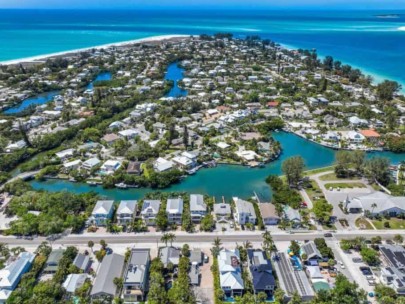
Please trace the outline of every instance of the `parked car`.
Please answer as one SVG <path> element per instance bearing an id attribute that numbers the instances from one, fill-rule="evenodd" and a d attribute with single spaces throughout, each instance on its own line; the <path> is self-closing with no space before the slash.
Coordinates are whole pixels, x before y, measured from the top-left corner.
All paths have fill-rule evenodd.
<path id="1" fill-rule="evenodd" d="M 352 257 L 352 261 L 356 263 L 360 263 L 363 262 L 362 258 L 358 257 L 354 257 L 353 259 Z"/>
<path id="2" fill-rule="evenodd" d="M 333 236 L 332 233 L 326 233 L 325 232 L 324 237 L 332 237 Z"/>

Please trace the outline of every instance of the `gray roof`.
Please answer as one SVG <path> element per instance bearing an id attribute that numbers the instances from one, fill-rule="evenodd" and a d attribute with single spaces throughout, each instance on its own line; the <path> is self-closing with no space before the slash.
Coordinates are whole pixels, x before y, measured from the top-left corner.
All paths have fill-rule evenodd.
<path id="1" fill-rule="evenodd" d="M 180 196 L 179 198 L 169 198 L 167 201 L 166 212 L 168 213 L 175 214 L 179 214 L 183 213 L 183 200 Z"/>
<path id="2" fill-rule="evenodd" d="M 137 200 L 124 200 L 120 202 L 120 203 L 117 210 L 117 214 L 134 214 L 136 210 L 137 204 Z"/>
<path id="3" fill-rule="evenodd" d="M 201 250 L 202 249 L 194 249 L 190 251 L 190 255 L 189 259 L 190 263 L 197 262 L 199 264 L 201 264 L 203 260 L 203 254 Z"/>
<path id="4" fill-rule="evenodd" d="M 91 296 L 96 296 L 99 294 L 107 294 L 115 297 L 116 291 L 116 286 L 113 282 L 115 277 L 121 277 L 124 264 L 124 256 L 113 253 L 105 256 L 101 264 L 93 285 L 91 292 Z"/>
<path id="5" fill-rule="evenodd" d="M 236 209 L 238 213 L 243 213 L 250 214 L 251 217 L 256 217 L 255 209 L 254 208 L 253 204 L 247 201 L 241 199 L 237 199 L 235 202 Z"/>
<path id="6" fill-rule="evenodd" d="M 200 194 L 191 194 L 190 197 L 190 210 L 191 212 L 196 211 L 206 211 L 206 205 L 204 202 L 204 196 Z"/>
<path id="7" fill-rule="evenodd" d="M 58 264 L 63 255 L 64 251 L 63 249 L 56 249 L 51 252 L 46 262 L 47 267 L 43 270 L 46 271 L 56 271 L 58 267 Z"/>
<path id="8" fill-rule="evenodd" d="M 90 257 L 87 255 L 81 254 L 83 253 L 78 253 L 75 258 L 73 262 L 74 265 L 80 269 L 84 271 L 86 271 L 89 265 L 90 261 Z"/>
<path id="9" fill-rule="evenodd" d="M 161 203 L 159 200 L 144 200 L 141 213 L 158 213 Z"/>
<path id="10" fill-rule="evenodd" d="M 87 274 L 69 274 L 63 284 L 63 286 L 69 294 L 70 293 L 74 293 L 78 288 L 82 287 L 85 282 L 87 278 Z"/>
<path id="11" fill-rule="evenodd" d="M 160 256 L 161 260 L 165 267 L 167 267 L 168 264 L 171 263 L 174 265 L 178 265 L 179 264 L 180 254 L 180 249 L 173 247 L 164 247 L 160 249 Z"/>
<path id="12" fill-rule="evenodd" d="M 352 198 L 348 204 L 348 208 L 355 208 L 352 206 L 357 206 L 361 205 L 364 210 L 368 210 L 373 213 L 382 213 L 392 208 L 397 208 L 402 209 L 405 213 L 405 196 L 397 197 L 391 196 L 382 192 L 379 191 L 366 195 Z M 376 205 L 374 208 L 374 203 Z"/>
<path id="13" fill-rule="evenodd" d="M 214 213 L 218 215 L 227 215 L 231 213 L 231 209 L 229 204 L 223 203 L 216 203 L 218 204 L 214 204 Z"/>
<path id="14" fill-rule="evenodd" d="M 124 284 L 128 283 L 132 283 L 143 284 L 147 274 L 149 265 L 150 255 L 149 256 L 150 249 L 132 249 L 130 258 L 127 267 L 125 271 L 124 280 Z"/>
<path id="15" fill-rule="evenodd" d="M 318 249 L 313 241 L 309 241 L 301 246 L 301 250 L 307 255 L 308 259 L 317 258 L 322 258 L 322 255 Z"/>
<path id="16" fill-rule="evenodd" d="M 113 207 L 114 201 L 112 200 L 98 200 L 94 208 L 92 213 L 93 215 L 98 214 L 103 214 L 107 215 Z"/>

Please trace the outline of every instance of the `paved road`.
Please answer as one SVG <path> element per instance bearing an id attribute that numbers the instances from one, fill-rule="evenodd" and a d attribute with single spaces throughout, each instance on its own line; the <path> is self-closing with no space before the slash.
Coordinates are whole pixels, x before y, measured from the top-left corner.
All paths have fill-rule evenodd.
<path id="1" fill-rule="evenodd" d="M 73 234 L 59 239 L 53 242 L 53 244 L 75 245 L 86 245 L 90 239 L 96 243 L 103 239 L 108 243 L 113 244 L 153 243 L 160 242 L 161 233 L 130 234 L 120 233 L 122 234 L 107 234 L 81 235 Z M 228 232 L 226 234 L 220 233 L 203 233 L 189 234 L 182 232 L 176 234 L 176 243 L 212 243 L 215 238 L 219 237 L 223 243 L 231 243 L 240 242 L 248 240 L 251 242 L 262 242 L 261 231 L 253 232 L 247 232 L 241 231 L 232 233 Z M 340 231 L 333 234 L 333 239 L 338 241 L 342 239 L 360 237 L 370 238 L 374 236 L 380 236 L 384 239 L 392 239 L 397 234 L 404 235 L 404 230 L 379 231 L 375 230 L 358 230 L 356 231 Z M 315 232 L 302 233 L 304 232 L 290 234 L 285 232 L 272 233 L 274 241 L 287 241 L 296 240 L 301 241 L 324 237 L 324 231 L 313 231 Z M 0 237 L 0 243 L 6 243 L 12 245 L 39 245 L 42 241 L 47 241 L 46 238 L 40 237 L 30 240 L 22 238 L 8 237 Z"/>

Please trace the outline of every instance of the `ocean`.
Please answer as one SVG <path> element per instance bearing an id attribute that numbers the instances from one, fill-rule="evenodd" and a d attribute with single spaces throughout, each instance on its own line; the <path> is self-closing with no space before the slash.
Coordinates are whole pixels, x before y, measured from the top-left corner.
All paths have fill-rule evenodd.
<path id="1" fill-rule="evenodd" d="M 155 10 L 26 10 L 0 10 L 0 61 L 22 58 L 135 39 L 158 35 L 173 34 L 194 34 L 224 32 L 231 32 L 237 37 L 245 37 L 249 35 L 259 35 L 264 38 L 269 38 L 284 45 L 297 48 L 316 49 L 321 56 L 331 55 L 337 59 L 362 69 L 379 81 L 385 78 L 396 80 L 405 86 L 405 11 L 250 11 L 204 10 L 200 11 L 174 10 L 159 11 Z M 393 18 L 377 18 L 383 14 L 398 14 Z"/>

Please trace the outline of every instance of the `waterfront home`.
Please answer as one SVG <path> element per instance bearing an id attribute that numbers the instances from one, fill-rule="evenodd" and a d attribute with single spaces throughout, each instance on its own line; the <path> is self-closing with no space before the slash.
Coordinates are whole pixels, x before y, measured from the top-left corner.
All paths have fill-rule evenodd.
<path id="1" fill-rule="evenodd" d="M 107 223 L 107 221 L 111 220 L 114 212 L 114 201 L 112 200 L 98 200 L 96 204 L 89 219 L 89 222 L 97 226 L 105 226 Z"/>
<path id="2" fill-rule="evenodd" d="M 194 222 L 200 222 L 202 218 L 206 215 L 207 211 L 207 207 L 204 201 L 204 196 L 199 194 L 191 194 L 190 197 L 190 208 L 191 220 Z"/>
<path id="3" fill-rule="evenodd" d="M 89 255 L 81 254 L 83 253 L 78 253 L 75 258 L 73 262 L 74 267 L 75 266 L 81 271 L 85 273 L 89 272 L 91 266 L 91 262 L 92 263 L 90 258 Z"/>
<path id="4" fill-rule="evenodd" d="M 218 265 L 220 276 L 220 286 L 224 293 L 225 298 L 233 298 L 236 296 L 242 296 L 244 289 L 244 282 L 241 275 L 241 267 L 239 250 L 237 249 L 234 250 L 222 249 L 218 256 Z"/>
<path id="5" fill-rule="evenodd" d="M 140 175 L 142 173 L 141 162 L 134 161 L 130 161 L 132 162 L 129 162 L 126 171 L 129 175 L 130 174 Z"/>
<path id="6" fill-rule="evenodd" d="M 108 175 L 111 174 L 112 174 L 122 166 L 121 162 L 117 160 L 107 160 L 107 161 L 103 163 L 103 164 L 100 168 L 101 172 Z"/>
<path id="7" fill-rule="evenodd" d="M 365 139 L 365 138 L 361 133 L 354 131 L 349 131 L 343 136 L 349 143 L 356 144 L 362 144 Z"/>
<path id="8" fill-rule="evenodd" d="M 396 291 L 398 295 L 405 295 L 405 279 L 404 275 L 405 269 L 405 250 L 402 246 L 396 245 L 384 245 L 379 247 L 381 255 L 382 261 L 384 265 L 381 269 L 380 279 L 381 283 L 388 286 L 392 288 Z"/>
<path id="9" fill-rule="evenodd" d="M 307 258 L 307 260 L 320 260 L 322 259 L 322 255 L 313 241 L 308 241 L 310 242 L 304 243 L 301 247 L 301 255 L 305 254 Z"/>
<path id="10" fill-rule="evenodd" d="M 277 286 L 273 273 L 273 268 L 270 259 L 269 260 L 265 251 L 259 250 L 248 249 L 247 253 L 248 255 L 248 260 L 250 275 L 251 275 L 254 292 L 254 294 L 258 294 L 260 292 L 265 292 L 268 298 L 272 297 L 273 293 Z"/>
<path id="11" fill-rule="evenodd" d="M 364 136 L 365 139 L 370 142 L 374 144 L 376 144 L 380 141 L 381 137 L 381 135 L 377 132 L 374 130 L 370 129 L 368 130 L 360 130 L 359 133 Z"/>
<path id="12" fill-rule="evenodd" d="M 124 272 L 123 293 L 122 297 L 123 297 L 125 303 L 136 303 L 144 301 L 148 287 L 148 283 L 150 260 L 150 249 L 138 249 L 133 248 L 131 251 L 128 263 L 126 268 Z"/>
<path id="13" fill-rule="evenodd" d="M 98 298 L 103 299 L 107 298 L 111 300 L 116 296 L 117 292 L 117 287 L 114 283 L 114 278 L 121 278 L 122 276 L 125 260 L 124 256 L 114 253 L 107 255 L 103 258 L 95 279 L 93 285 L 90 295 L 93 300 Z"/>
<path id="14" fill-rule="evenodd" d="M 74 295 L 77 290 L 83 286 L 88 277 L 88 275 L 86 274 L 69 274 L 66 278 L 66 279 L 62 285 L 63 288 L 65 289 L 69 296 L 72 295 Z"/>
<path id="15" fill-rule="evenodd" d="M 159 211 L 161 203 L 159 200 L 144 200 L 142 207 L 141 214 L 142 218 L 144 222 L 147 226 L 154 226 L 156 223 L 156 217 Z"/>
<path id="16" fill-rule="evenodd" d="M 235 203 L 235 209 L 234 218 L 236 222 L 240 225 L 244 225 L 248 223 L 255 224 L 256 224 L 257 218 L 253 204 L 244 200 L 234 197 L 233 199 Z"/>
<path id="17" fill-rule="evenodd" d="M 231 209 L 230 204 L 224 203 L 217 203 L 213 205 L 214 213 L 217 222 L 227 222 L 231 217 Z"/>
<path id="18" fill-rule="evenodd" d="M 368 121 L 364 119 L 360 119 L 359 117 L 355 116 L 350 116 L 348 120 L 351 126 L 354 127 L 364 126 L 368 125 Z"/>
<path id="19" fill-rule="evenodd" d="M 26 142 L 23 140 L 19 140 L 19 141 L 9 144 L 5 149 L 7 153 L 13 152 L 14 151 L 19 150 L 25 147 L 26 147 Z"/>
<path id="20" fill-rule="evenodd" d="M 170 246 L 171 247 L 167 246 L 160 249 L 159 254 L 161 261 L 166 269 L 169 263 L 173 265 L 174 266 L 178 266 L 180 258 L 180 254 L 181 252 L 179 248 L 177 248 Z"/>
<path id="21" fill-rule="evenodd" d="M 263 221 L 264 224 L 267 225 L 277 225 L 280 220 L 280 218 L 277 214 L 274 204 L 268 203 L 259 203 L 258 205 Z"/>
<path id="22" fill-rule="evenodd" d="M 124 200 L 120 202 L 120 203 L 117 210 L 116 215 L 118 225 L 131 225 L 136 215 L 137 207 L 137 201 L 135 200 Z"/>
<path id="23" fill-rule="evenodd" d="M 72 170 L 77 170 L 80 166 L 82 163 L 83 162 L 79 159 L 75 160 L 72 161 L 68 162 L 67 162 L 63 164 L 63 171 L 68 172 Z"/>
<path id="24" fill-rule="evenodd" d="M 237 151 L 235 154 L 243 160 L 248 161 L 253 161 L 259 156 L 255 151 L 249 150 L 245 150 L 243 151 Z"/>
<path id="25" fill-rule="evenodd" d="M 348 196 L 344 203 L 345 207 L 349 213 L 362 213 L 364 214 L 368 213 L 372 216 L 381 215 L 397 216 L 405 213 L 405 196 L 392 196 L 382 192 L 377 191 L 373 193 L 362 196 L 352 197 L 351 200 Z"/>
<path id="26" fill-rule="evenodd" d="M 97 157 L 93 157 L 83 162 L 81 166 L 84 169 L 88 171 L 92 170 L 92 169 L 97 167 L 101 162 Z"/>
<path id="27" fill-rule="evenodd" d="M 187 157 L 181 155 L 173 158 L 172 161 L 181 169 L 186 170 L 191 169 L 193 168 L 195 164 L 194 164 L 193 160 L 192 160 Z"/>
<path id="28" fill-rule="evenodd" d="M 173 168 L 173 162 L 165 159 L 161 157 L 159 157 L 154 163 L 153 168 L 154 166 L 155 171 L 160 172 L 162 172 L 170 170 Z"/>
<path id="29" fill-rule="evenodd" d="M 53 274 L 57 272 L 59 262 L 63 256 L 64 250 L 62 249 L 55 249 L 50 253 L 45 264 L 45 267 L 43 271 L 44 274 Z"/>
<path id="30" fill-rule="evenodd" d="M 179 226 L 182 222 L 183 206 L 183 199 L 180 197 L 176 198 L 169 198 L 167 201 L 166 208 L 166 212 L 169 224 L 179 224 Z"/>
<path id="31" fill-rule="evenodd" d="M 35 255 L 31 253 L 27 252 L 21 252 L 16 259 L 9 264 L 6 265 L 6 267 L 0 270 L 0 303 L 5 303 L 20 281 L 24 273 L 28 272 L 31 267 L 33 261 L 35 257 Z"/>

